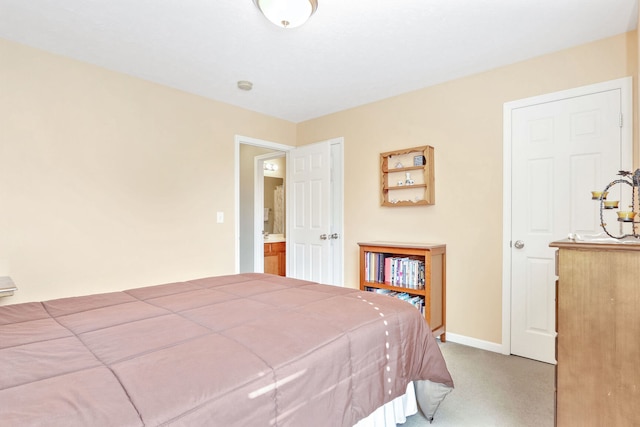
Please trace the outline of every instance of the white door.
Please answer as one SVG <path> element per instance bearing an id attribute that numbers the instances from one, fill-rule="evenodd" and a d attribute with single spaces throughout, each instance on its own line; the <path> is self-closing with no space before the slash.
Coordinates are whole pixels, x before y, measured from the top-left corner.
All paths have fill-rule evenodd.
<path id="1" fill-rule="evenodd" d="M 331 145 L 329 141 L 299 147 L 289 152 L 287 162 L 287 207 L 288 211 L 287 222 L 288 226 L 287 239 L 287 276 L 322 283 L 331 283 L 333 278 L 332 271 L 331 242 L 332 238 L 331 209 Z"/>
<path id="2" fill-rule="evenodd" d="M 622 115 L 621 107 L 623 95 L 619 88 L 550 101 L 539 102 L 511 110 L 511 140 L 512 144 L 511 195 L 511 334 L 510 341 L 512 354 L 555 364 L 555 251 L 548 247 L 550 242 L 565 238 L 571 233 L 582 235 L 593 235 L 601 233 L 598 203 L 591 200 L 591 191 L 604 188 L 624 166 L 622 159 L 629 165 L 631 160 L 630 143 L 629 149 L 623 148 Z"/>

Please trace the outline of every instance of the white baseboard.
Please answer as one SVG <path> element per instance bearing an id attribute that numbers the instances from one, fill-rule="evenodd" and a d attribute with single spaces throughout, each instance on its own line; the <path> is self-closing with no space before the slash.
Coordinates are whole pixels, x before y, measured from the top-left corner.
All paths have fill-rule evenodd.
<path id="1" fill-rule="evenodd" d="M 446 340 L 451 342 L 468 346 L 498 353 L 503 353 L 503 348 L 502 344 L 495 343 L 465 336 L 452 333 L 446 331 Z"/>

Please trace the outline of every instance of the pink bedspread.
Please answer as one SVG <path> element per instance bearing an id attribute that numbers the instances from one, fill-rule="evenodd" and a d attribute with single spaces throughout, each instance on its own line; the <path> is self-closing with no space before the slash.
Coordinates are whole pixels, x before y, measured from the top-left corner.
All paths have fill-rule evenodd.
<path id="1" fill-rule="evenodd" d="M 0 424 L 11 426 L 145 426 L 165 425 L 208 426 L 351 426 L 382 404 L 404 393 L 409 380 L 427 380 L 452 386 L 452 381 L 436 342 L 418 311 L 407 303 L 386 296 L 270 275 L 240 274 L 129 290 L 120 292 L 13 305 L 0 307 Z"/>

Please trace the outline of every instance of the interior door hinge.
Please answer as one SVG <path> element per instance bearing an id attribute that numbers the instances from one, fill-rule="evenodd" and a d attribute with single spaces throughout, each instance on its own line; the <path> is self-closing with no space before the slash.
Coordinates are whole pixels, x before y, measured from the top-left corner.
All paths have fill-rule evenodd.
<path id="1" fill-rule="evenodd" d="M 619 120 L 619 127 L 622 128 L 623 126 L 623 115 L 624 114 L 620 113 Z"/>

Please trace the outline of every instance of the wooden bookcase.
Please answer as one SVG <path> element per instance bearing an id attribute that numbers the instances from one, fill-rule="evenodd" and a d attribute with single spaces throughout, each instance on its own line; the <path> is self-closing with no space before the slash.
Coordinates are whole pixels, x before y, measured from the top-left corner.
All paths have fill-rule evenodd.
<path id="1" fill-rule="evenodd" d="M 360 242 L 360 286 L 360 290 L 377 289 L 385 289 L 390 291 L 403 292 L 413 296 L 419 296 L 424 299 L 424 316 L 435 337 L 439 336 L 442 342 L 446 342 L 446 244 L 416 244 L 392 242 Z M 424 289 L 419 289 L 390 285 L 390 277 L 383 277 L 383 281 L 368 281 L 366 273 L 367 253 L 373 253 L 384 254 L 389 257 L 403 257 L 424 261 Z"/>
<path id="2" fill-rule="evenodd" d="M 415 206 L 435 204 L 434 165 L 434 149 L 430 146 L 422 146 L 387 152 L 380 154 L 381 178 L 381 206 L 397 207 L 402 206 Z"/>

